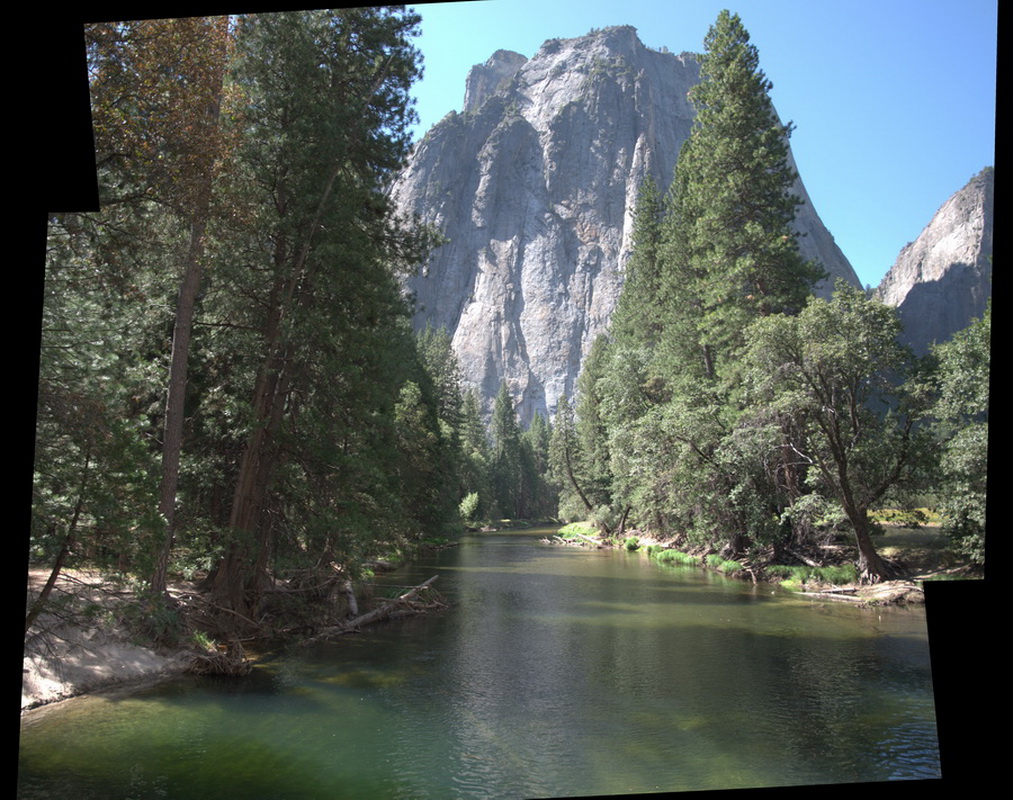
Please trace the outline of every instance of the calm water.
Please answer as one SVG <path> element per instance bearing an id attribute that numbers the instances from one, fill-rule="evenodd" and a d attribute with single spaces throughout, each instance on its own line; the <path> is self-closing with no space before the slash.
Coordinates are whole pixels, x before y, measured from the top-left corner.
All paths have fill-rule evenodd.
<path id="1" fill-rule="evenodd" d="M 266 658 L 248 680 L 181 679 L 131 694 L 80 699 L 26 716 L 22 731 L 19 796 L 57 798 L 531 798 L 927 778 L 940 776 L 924 614 L 920 612 L 859 610 L 843 604 L 825 607 L 693 569 L 659 567 L 640 554 L 541 545 L 538 531 L 479 535 L 385 580 L 408 586 L 438 573 L 436 585 L 454 605 L 444 613 L 389 624 L 315 648 Z"/>

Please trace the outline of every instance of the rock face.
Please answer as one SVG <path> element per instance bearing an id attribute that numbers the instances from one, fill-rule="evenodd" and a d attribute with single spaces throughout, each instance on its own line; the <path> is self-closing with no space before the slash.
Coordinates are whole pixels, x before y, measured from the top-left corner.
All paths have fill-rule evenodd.
<path id="1" fill-rule="evenodd" d="M 391 192 L 398 209 L 435 225 L 448 238 L 409 284 L 417 299 L 416 325 L 444 326 L 452 336 L 464 380 L 478 389 L 488 408 L 505 380 L 525 425 L 536 411 L 551 417 L 561 394 L 572 396 L 581 364 L 595 337 L 604 330 L 617 299 L 631 246 L 632 221 L 638 190 L 647 174 L 664 190 L 670 184 L 679 150 L 690 132 L 695 114 L 686 93 L 700 79 L 696 57 L 645 48 L 632 26 L 606 28 L 576 39 L 546 41 L 532 59 L 503 50 L 469 72 L 462 113 L 450 112 L 423 137 Z M 818 259 L 829 273 L 859 285 L 857 276 L 807 201 L 797 217 L 805 256 Z M 808 199 L 800 182 L 796 194 Z"/>
<path id="2" fill-rule="evenodd" d="M 931 221 L 915 241 L 906 245 L 876 291 L 876 296 L 888 305 L 897 307 L 904 329 L 901 339 L 920 354 L 925 354 L 933 343 L 945 341 L 983 314 L 991 289 L 994 206 L 994 169 L 987 168 L 974 177 L 938 210 Z"/>

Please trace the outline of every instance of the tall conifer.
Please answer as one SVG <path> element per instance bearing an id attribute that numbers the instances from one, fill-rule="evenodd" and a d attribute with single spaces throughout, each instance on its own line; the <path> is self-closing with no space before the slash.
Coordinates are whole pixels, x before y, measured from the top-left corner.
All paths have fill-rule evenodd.
<path id="1" fill-rule="evenodd" d="M 693 314 L 696 354 L 708 378 L 716 377 L 742 356 L 744 327 L 756 316 L 801 310 L 822 270 L 802 258 L 792 223 L 801 200 L 791 191 L 797 177 L 789 162 L 788 139 L 793 126 L 780 123 L 768 94 L 773 85 L 759 68 L 759 54 L 738 16 L 723 10 L 705 38 L 705 52 L 701 58 L 701 82 L 690 91 L 697 115 L 694 128 L 680 155 L 672 192 L 666 267 L 663 284 L 671 314 Z"/>

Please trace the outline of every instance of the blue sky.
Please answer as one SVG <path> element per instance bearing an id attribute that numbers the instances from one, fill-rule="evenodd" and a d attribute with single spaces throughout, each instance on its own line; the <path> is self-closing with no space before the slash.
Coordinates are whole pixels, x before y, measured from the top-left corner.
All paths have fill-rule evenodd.
<path id="1" fill-rule="evenodd" d="M 995 164 L 997 0 L 653 0 L 465 0 L 461 2 L 413 4 L 424 20 L 416 43 L 424 55 L 425 76 L 415 89 L 420 135 L 451 110 L 461 110 L 467 71 L 501 48 L 532 56 L 546 39 L 575 37 L 608 25 L 632 24 L 647 47 L 700 52 L 705 34 L 723 7 L 739 14 L 759 52 L 761 68 L 773 83 L 772 98 L 782 119 L 796 123 L 791 142 L 800 173 L 815 208 L 865 284 L 877 285 L 904 245 L 916 238 L 938 208 L 983 167 Z"/>

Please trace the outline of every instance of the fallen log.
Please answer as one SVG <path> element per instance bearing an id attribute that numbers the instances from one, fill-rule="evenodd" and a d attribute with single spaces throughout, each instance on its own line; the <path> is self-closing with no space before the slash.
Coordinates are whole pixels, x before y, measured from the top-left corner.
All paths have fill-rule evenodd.
<path id="1" fill-rule="evenodd" d="M 408 602 L 420 592 L 432 584 L 439 576 L 434 576 L 396 598 L 373 610 L 351 620 L 341 627 L 355 628 L 382 620 L 388 616 L 400 606 Z"/>
<path id="2" fill-rule="evenodd" d="M 838 601 L 847 601 L 859 603 L 865 602 L 862 598 L 850 593 L 842 592 L 819 591 L 817 592 L 796 592 L 798 595 L 807 597 Z"/>
<path id="3" fill-rule="evenodd" d="M 411 603 L 413 599 L 432 584 L 439 576 L 434 576 L 397 597 L 366 613 L 358 616 L 342 624 L 326 629 L 317 635 L 304 641 L 303 644 L 311 644 L 335 636 L 356 632 L 360 627 L 380 621 L 403 609 Z"/>
<path id="4" fill-rule="evenodd" d="M 813 568 L 821 568 L 823 565 L 790 548 L 785 547 L 785 551 L 794 556 L 807 565 Z"/>
<path id="5" fill-rule="evenodd" d="M 568 534 L 571 536 L 577 537 L 598 548 L 604 547 L 603 546 L 602 542 L 581 533 L 573 531 Z"/>

